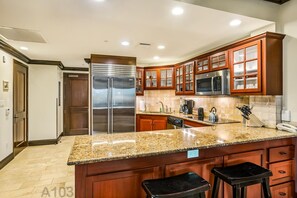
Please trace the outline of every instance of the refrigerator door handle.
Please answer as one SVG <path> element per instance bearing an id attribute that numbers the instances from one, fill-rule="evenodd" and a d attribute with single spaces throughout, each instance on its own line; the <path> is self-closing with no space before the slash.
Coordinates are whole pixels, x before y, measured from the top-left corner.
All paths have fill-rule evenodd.
<path id="1" fill-rule="evenodd" d="M 107 95 L 107 105 L 108 113 L 107 120 L 108 118 L 107 122 L 107 126 L 108 130 L 107 133 L 110 133 L 110 78 L 107 79 L 108 84 Z"/>
<path id="2" fill-rule="evenodd" d="M 113 120 L 113 100 L 114 100 L 113 96 L 114 82 L 112 77 L 111 79 L 111 90 L 110 88 L 111 92 L 111 101 L 110 99 L 111 105 L 111 113 L 110 120 L 111 118 L 110 127 L 111 131 L 109 132 L 113 133 L 113 123 L 114 125 Z"/>

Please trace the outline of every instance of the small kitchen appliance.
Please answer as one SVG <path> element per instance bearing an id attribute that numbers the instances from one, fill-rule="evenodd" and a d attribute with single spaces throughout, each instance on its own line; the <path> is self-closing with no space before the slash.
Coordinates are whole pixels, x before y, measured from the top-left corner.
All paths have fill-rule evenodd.
<path id="1" fill-rule="evenodd" d="M 198 120 L 199 120 L 203 121 L 204 119 L 204 109 L 201 107 L 199 107 L 198 110 Z"/>
<path id="2" fill-rule="evenodd" d="M 194 102 L 193 100 L 186 100 L 186 104 L 188 112 L 186 113 L 189 114 L 193 114 Z"/>

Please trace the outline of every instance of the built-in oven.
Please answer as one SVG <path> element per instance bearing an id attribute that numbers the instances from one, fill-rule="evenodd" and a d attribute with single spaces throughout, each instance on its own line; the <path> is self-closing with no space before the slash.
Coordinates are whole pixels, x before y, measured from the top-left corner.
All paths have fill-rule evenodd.
<path id="1" fill-rule="evenodd" d="M 226 70 L 221 70 L 207 73 L 203 74 L 199 74 L 195 76 L 196 88 L 196 95 L 229 95 L 230 93 L 230 70 L 228 69 L 224 69 Z"/>

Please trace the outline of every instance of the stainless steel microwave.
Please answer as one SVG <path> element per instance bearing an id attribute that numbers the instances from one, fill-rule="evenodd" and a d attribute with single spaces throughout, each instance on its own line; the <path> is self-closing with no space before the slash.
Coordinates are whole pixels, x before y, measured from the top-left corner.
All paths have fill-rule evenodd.
<path id="1" fill-rule="evenodd" d="M 222 70 L 196 75 L 195 78 L 195 89 L 196 95 L 229 95 L 230 93 L 230 70 L 228 69 L 224 69 L 226 70 Z"/>

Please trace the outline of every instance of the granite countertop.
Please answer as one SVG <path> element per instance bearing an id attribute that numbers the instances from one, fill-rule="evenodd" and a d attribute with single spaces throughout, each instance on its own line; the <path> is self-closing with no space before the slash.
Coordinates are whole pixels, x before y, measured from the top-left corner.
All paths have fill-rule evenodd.
<path id="1" fill-rule="evenodd" d="M 87 135 L 76 137 L 73 147 L 68 160 L 68 165 L 75 165 L 99 162 L 133 158 L 180 152 L 196 148 L 201 149 L 224 146 L 247 143 L 286 138 L 297 137 L 297 133 L 292 133 L 266 128 L 256 128 L 246 127 L 241 124 L 228 124 L 212 126 L 192 128 L 167 130 L 146 132 L 137 132 L 95 135 L 91 136 Z"/>
<path id="2" fill-rule="evenodd" d="M 198 120 L 198 116 L 193 114 L 174 113 L 157 112 L 138 112 L 135 114 L 142 115 L 156 115 L 167 116 L 171 116 L 179 118 L 186 120 L 203 124 L 211 126 L 218 124 L 225 124 L 236 123 L 240 123 L 240 121 L 233 120 L 229 119 L 219 118 L 219 120 L 218 121 L 213 123 L 213 122 L 208 121 L 208 118 L 204 118 L 204 120 Z"/>

